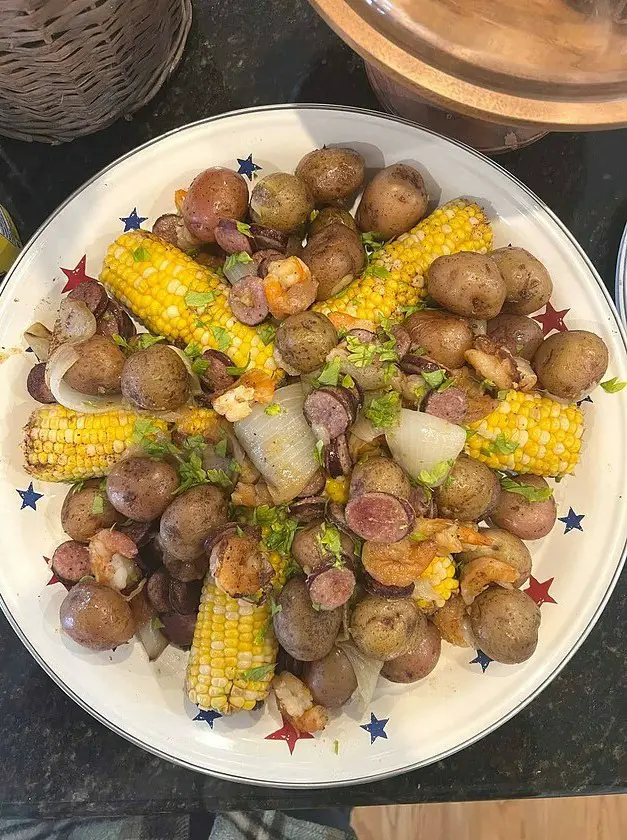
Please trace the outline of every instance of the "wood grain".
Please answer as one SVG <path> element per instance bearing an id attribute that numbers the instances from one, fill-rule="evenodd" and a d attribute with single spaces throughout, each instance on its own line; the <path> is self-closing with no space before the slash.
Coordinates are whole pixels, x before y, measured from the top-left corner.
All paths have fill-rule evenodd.
<path id="1" fill-rule="evenodd" d="M 623 840 L 627 835 L 627 796 L 615 795 L 551 799 L 437 804 L 359 808 L 353 810 L 352 824 L 360 840 L 475 840 L 591 840 Z"/>

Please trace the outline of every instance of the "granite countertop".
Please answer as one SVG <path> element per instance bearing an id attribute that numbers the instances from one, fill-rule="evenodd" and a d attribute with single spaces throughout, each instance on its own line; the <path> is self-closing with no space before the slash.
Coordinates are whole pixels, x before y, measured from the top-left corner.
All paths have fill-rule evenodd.
<path id="1" fill-rule="evenodd" d="M 190 772 L 145 753 L 99 724 L 64 695 L 31 658 L 4 619 L 0 617 L 2 757 L 0 768 L 0 811 L 4 817 L 108 815 L 238 809 L 286 808 L 615 792 L 627 789 L 626 683 L 627 663 L 627 579 L 624 574 L 599 622 L 573 660 L 536 701 L 498 731 L 454 757 L 416 772 L 370 785 L 322 791 L 290 791 L 233 784 Z M 280 0 L 196 0 L 192 31 L 181 67 L 156 98 L 129 121 L 122 121 L 99 134 L 56 147 L 0 139 L 0 202 L 8 208 L 25 238 L 84 180 L 125 152 L 166 131 L 199 118 L 242 107 L 288 101 L 335 103 L 379 109 L 359 58 L 330 31 L 304 0 L 286 4 Z M 627 129 L 610 133 L 552 134 L 531 147 L 499 157 L 499 162 L 520 178 L 552 208 L 578 238 L 612 291 L 618 242 L 627 217 Z"/>

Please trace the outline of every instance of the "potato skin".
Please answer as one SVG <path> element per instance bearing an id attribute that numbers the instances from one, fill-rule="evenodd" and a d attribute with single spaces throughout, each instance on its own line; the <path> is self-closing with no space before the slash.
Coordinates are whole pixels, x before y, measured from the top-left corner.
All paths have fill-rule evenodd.
<path id="1" fill-rule="evenodd" d="M 80 490 L 70 489 L 64 500 L 61 513 L 61 522 L 63 530 L 74 540 L 78 542 L 88 542 L 99 530 L 112 527 L 115 523 L 121 521 L 124 517 L 113 508 L 100 486 L 100 479 L 93 479 L 84 483 Z M 98 496 L 102 503 L 102 513 L 93 513 L 94 502 Z M 100 500 L 96 504 L 100 507 Z"/>
<path id="2" fill-rule="evenodd" d="M 284 586 L 277 600 L 277 604 L 281 606 L 281 610 L 274 615 L 273 621 L 276 638 L 287 653 L 298 661 L 310 662 L 324 658 L 332 649 L 342 621 L 342 609 L 338 608 L 330 611 L 315 611 L 307 590 L 304 577 L 293 577 Z"/>
<path id="3" fill-rule="evenodd" d="M 204 541 L 212 530 L 227 522 L 227 505 L 225 497 L 217 487 L 210 485 L 198 485 L 176 496 L 162 515 L 160 523 L 160 541 L 165 552 L 184 563 L 189 563 L 202 555 L 204 550 Z"/>
<path id="4" fill-rule="evenodd" d="M 365 655 L 385 661 L 398 657 L 408 649 L 413 634 L 420 617 L 418 609 L 410 599 L 389 599 L 376 596 L 367 596 L 354 608 L 350 621 L 350 632 L 355 644 Z"/>
<path id="5" fill-rule="evenodd" d="M 581 329 L 557 333 L 545 339 L 534 356 L 532 366 L 538 377 L 538 385 L 557 397 L 576 401 L 582 399 L 594 389 L 605 374 L 609 361 L 608 349 L 602 339 L 593 333 Z"/>
<path id="6" fill-rule="evenodd" d="M 365 165 L 363 157 L 353 149 L 332 147 L 317 149 L 305 155 L 297 165 L 295 173 L 307 186 L 316 204 L 340 205 L 345 203 L 359 190 L 364 181 Z"/>
<path id="7" fill-rule="evenodd" d="M 462 453 L 457 459 L 446 482 L 435 489 L 435 498 L 440 517 L 470 521 L 479 521 L 491 513 L 497 505 L 501 493 L 499 481 L 492 469 Z"/>
<path id="8" fill-rule="evenodd" d="M 390 458 L 374 456 L 356 465 L 351 475 L 350 490 L 350 498 L 356 498 L 366 492 L 381 492 L 390 494 L 398 498 L 408 499 L 411 492 L 411 484 L 408 477 L 399 465 Z"/>
<path id="9" fill-rule="evenodd" d="M 122 374 L 121 390 L 124 397 L 138 407 L 147 410 L 173 410 L 179 407 L 187 400 L 189 388 L 189 376 L 185 364 L 175 351 L 163 344 L 156 344 L 146 349 L 133 353 L 126 360 Z"/>
<path id="10" fill-rule="evenodd" d="M 515 356 L 531 361 L 543 341 L 542 329 L 538 323 L 527 316 L 505 313 L 501 313 L 495 318 L 487 322 L 487 334 L 489 338 L 499 345 L 506 347 Z"/>
<path id="11" fill-rule="evenodd" d="M 335 207 L 323 207 L 315 217 L 313 221 L 310 222 L 308 231 L 311 238 L 319 233 L 327 226 L 338 223 L 344 225 L 356 233 L 358 233 L 358 229 L 355 221 L 353 217 L 348 211 Z"/>
<path id="12" fill-rule="evenodd" d="M 498 503 L 492 513 L 491 518 L 495 525 L 507 531 L 522 540 L 536 540 L 547 536 L 555 525 L 557 510 L 555 500 L 553 496 L 541 501 L 533 502 L 518 494 L 502 490 Z M 522 475 L 515 479 L 516 483 L 539 489 L 548 489 L 549 485 L 542 477 L 531 475 Z"/>
<path id="13" fill-rule="evenodd" d="M 173 499 L 172 495 L 179 485 L 179 478 L 176 469 L 165 461 L 160 461 L 145 457 L 129 457 L 117 463 L 110 472 L 106 481 L 106 493 L 110 503 L 122 515 L 139 522 L 149 522 L 160 517 L 163 512 Z"/>
<path id="14" fill-rule="evenodd" d="M 294 175 L 278 172 L 269 175 L 257 182 L 251 195 L 250 204 L 250 214 L 253 222 L 281 231 L 288 232 L 294 231 L 307 221 L 313 209 L 313 200 L 305 183 Z"/>
<path id="15" fill-rule="evenodd" d="M 283 360 L 289 365 L 301 373 L 308 373 L 324 365 L 327 354 L 338 344 L 337 331 L 327 316 L 323 314 L 308 310 L 297 314 L 289 316 L 279 324 L 275 337 L 275 344 Z"/>
<path id="16" fill-rule="evenodd" d="M 182 214 L 185 225 L 190 233 L 202 242 L 209 243 L 215 242 L 214 230 L 220 218 L 240 220 L 245 218 L 248 207 L 248 188 L 244 177 L 225 167 L 211 167 L 196 176 L 186 193 L 182 208 Z"/>
<path id="17" fill-rule="evenodd" d="M 462 367 L 465 363 L 465 351 L 472 349 L 473 335 L 469 322 L 447 312 L 426 309 L 412 314 L 404 321 L 403 326 L 409 333 L 414 347 L 423 347 L 427 356 L 450 370 Z"/>
<path id="18" fill-rule="evenodd" d="M 313 279 L 318 283 L 317 300 L 325 300 L 345 288 L 365 268 L 366 260 L 364 248 L 359 235 L 339 221 L 326 226 L 314 236 L 310 236 L 302 253 L 302 259 L 309 268 Z"/>
<path id="19" fill-rule="evenodd" d="M 523 248 L 511 246 L 491 251 L 491 257 L 496 263 L 505 283 L 507 291 L 503 312 L 521 315 L 528 315 L 538 310 L 548 302 L 552 293 L 553 287 L 552 281 L 546 267 L 535 257 Z"/>
<path id="20" fill-rule="evenodd" d="M 60 607 L 60 621 L 63 632 L 79 645 L 95 651 L 109 650 L 129 641 L 134 634 L 135 628 L 131 610 L 128 604 L 120 594 L 109 587 L 91 581 L 75 584 L 66 595 Z"/>
<path id="21" fill-rule="evenodd" d="M 384 663 L 381 673 L 390 682 L 407 684 L 416 682 L 425 677 L 433 671 L 439 660 L 441 652 L 441 636 L 439 631 L 433 623 L 421 615 L 411 639 L 407 650 L 399 656 Z"/>
<path id="22" fill-rule="evenodd" d="M 472 631 L 478 647 L 492 659 L 505 664 L 519 664 L 529 659 L 536 649 L 541 618 L 539 608 L 527 594 L 516 589 L 509 590 L 499 587 L 494 587 L 486 590 L 475 598 L 469 610 Z"/>
<path id="23" fill-rule="evenodd" d="M 121 378 L 125 360 L 124 354 L 114 342 L 103 335 L 96 334 L 91 338 L 78 346 L 79 359 L 69 368 L 63 379 L 75 390 L 87 395 L 101 395 L 119 393 L 121 389 Z"/>
<path id="24" fill-rule="evenodd" d="M 427 291 L 440 305 L 451 312 L 468 318 L 481 319 L 490 319 L 499 315 L 505 299 L 506 291 L 505 284 L 496 265 L 490 256 L 471 252 L 462 252 L 443 256 L 436 259 L 429 268 L 427 276 Z"/>
<path id="25" fill-rule="evenodd" d="M 490 538 L 493 543 L 489 546 L 479 546 L 472 550 L 457 554 L 457 561 L 465 563 L 482 556 L 493 556 L 505 563 L 509 564 L 519 572 L 519 576 L 513 585 L 519 589 L 528 579 L 530 574 L 532 562 L 529 550 L 522 540 L 509 532 L 496 528 L 482 528 L 479 533 Z"/>
<path id="26" fill-rule="evenodd" d="M 357 681 L 354 670 L 348 658 L 340 648 L 334 646 L 328 654 L 321 659 L 311 662 L 306 665 L 303 678 L 312 693 L 314 703 L 321 705 L 329 709 L 339 708 L 349 701 L 357 686 Z"/>
<path id="27" fill-rule="evenodd" d="M 421 174 L 411 166 L 404 164 L 394 164 L 378 172 L 366 187 L 362 196 L 356 215 L 356 221 L 359 228 L 366 232 L 371 231 L 386 240 L 408 231 L 426 214 L 429 200 L 425 183 Z"/>

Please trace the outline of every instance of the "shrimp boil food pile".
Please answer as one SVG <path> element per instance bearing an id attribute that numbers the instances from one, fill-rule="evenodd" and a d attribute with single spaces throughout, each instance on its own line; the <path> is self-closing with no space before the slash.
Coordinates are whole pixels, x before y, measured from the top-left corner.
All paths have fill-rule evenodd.
<path id="1" fill-rule="evenodd" d="M 99 282 L 85 280 L 62 299 L 54 325 L 33 324 L 26 335 L 39 360 L 28 376 L 28 391 L 38 403 L 24 432 L 25 468 L 42 481 L 72 482 L 60 515 L 67 538 L 51 556 L 52 569 L 68 590 L 59 611 L 62 630 L 79 645 L 99 652 L 139 639 L 152 661 L 170 644 L 190 650 L 184 691 L 199 708 L 225 714 L 254 709 L 273 690 L 280 710 L 300 732 L 323 731 L 331 713 L 358 695 L 366 701 L 383 681 L 414 684 L 436 668 L 442 645 L 474 646 L 499 663 L 520 664 L 534 654 L 541 611 L 521 588 L 531 573 L 530 544 L 548 535 L 557 520 L 552 482 L 575 472 L 585 429 L 578 403 L 600 383 L 608 367 L 608 350 L 598 335 L 578 329 L 545 337 L 531 315 L 550 302 L 552 278 L 529 242 L 494 248 L 491 224 L 479 204 L 459 197 L 428 213 L 429 198 L 421 173 L 406 164 L 389 165 L 364 186 L 364 160 L 353 149 L 325 148 L 307 153 L 293 173 L 275 173 L 256 181 L 251 196 L 244 178 L 225 167 L 208 168 L 175 196 L 176 211 L 157 218 L 151 231 L 129 230 L 108 246 Z M 346 209 L 361 195 L 355 216 Z"/>

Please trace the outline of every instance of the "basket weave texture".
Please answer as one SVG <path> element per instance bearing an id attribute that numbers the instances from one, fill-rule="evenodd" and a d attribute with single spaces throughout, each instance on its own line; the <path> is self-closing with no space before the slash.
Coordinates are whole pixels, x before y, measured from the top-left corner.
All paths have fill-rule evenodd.
<path id="1" fill-rule="evenodd" d="M 191 22 L 191 0 L 0 0 L 0 134 L 19 139 L 52 142 L 66 141 L 102 129 L 124 115 L 132 113 L 152 98 L 175 67 L 181 57 Z"/>

